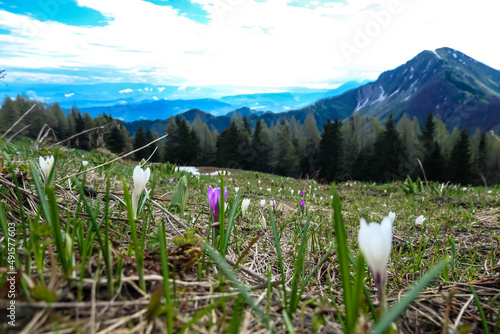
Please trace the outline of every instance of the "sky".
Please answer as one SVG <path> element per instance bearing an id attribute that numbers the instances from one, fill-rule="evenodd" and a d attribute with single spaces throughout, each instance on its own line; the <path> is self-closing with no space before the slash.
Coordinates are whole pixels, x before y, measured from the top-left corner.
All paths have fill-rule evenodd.
<path id="1" fill-rule="evenodd" d="M 342 0 L 334 1 L 280 0 L 25 0 L 0 0 L 0 69 L 6 69 L 6 82 L 25 82 L 63 84 L 84 84 L 104 82 L 131 82 L 188 87 L 226 87 L 281 90 L 285 87 L 334 88 L 348 81 L 375 80 L 381 72 L 400 66 L 422 51 L 445 47 L 454 48 L 496 69 L 500 69 L 500 45 L 493 36 L 499 33 L 498 19 L 500 0 L 479 0 L 474 2 L 459 0 Z"/>

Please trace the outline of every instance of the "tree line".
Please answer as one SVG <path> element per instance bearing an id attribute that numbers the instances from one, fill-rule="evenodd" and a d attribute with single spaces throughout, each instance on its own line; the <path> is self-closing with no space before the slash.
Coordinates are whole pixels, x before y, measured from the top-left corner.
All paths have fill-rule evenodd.
<path id="1" fill-rule="evenodd" d="M 289 121 L 283 118 L 271 126 L 259 119 L 252 130 L 247 119 L 238 115 L 233 117 L 229 127 L 219 134 L 215 128 L 210 129 L 197 117 L 192 125 L 178 117 L 171 117 L 166 127 L 167 138 L 163 156 L 158 156 L 159 161 L 167 161 L 181 165 L 215 166 L 229 168 L 238 168 L 287 176 L 316 178 L 327 182 L 353 180 L 384 182 L 405 179 L 408 175 L 414 178 L 419 177 L 423 180 L 477 185 L 496 184 L 500 182 L 500 142 L 488 134 L 477 130 L 470 135 L 467 128 L 448 130 L 442 120 L 430 111 L 422 127 L 416 117 L 410 119 L 405 113 L 397 123 L 390 117 L 383 126 L 377 117 L 355 114 L 345 120 L 328 120 L 319 132 L 314 116 L 310 113 L 301 125 L 293 118 Z"/>
<path id="2" fill-rule="evenodd" d="M 287 120 L 283 118 L 269 125 L 259 118 L 252 129 L 247 118 L 237 114 L 232 117 L 230 125 L 220 134 L 214 127 L 210 128 L 198 117 L 191 123 L 180 117 L 170 117 L 165 129 L 166 139 L 137 152 L 134 157 L 138 160 L 150 158 L 153 162 L 169 162 L 181 165 L 214 166 L 226 168 L 238 168 L 287 176 L 316 178 L 327 182 L 353 180 L 384 182 L 405 179 L 407 175 L 433 181 L 480 185 L 500 183 L 500 142 L 486 133 L 476 130 L 471 135 L 466 128 L 448 130 L 442 120 L 430 113 L 422 126 L 415 116 L 412 120 L 405 114 L 396 122 L 390 117 L 383 126 L 378 118 L 356 113 L 344 120 L 328 120 L 319 131 L 314 114 L 308 114 L 302 124 L 293 119 Z M 162 135 L 140 127 L 132 138 L 123 125 L 109 116 L 103 115 L 93 118 L 87 113 L 81 114 L 76 106 L 64 113 L 57 103 L 46 105 L 38 103 L 24 123 L 31 125 L 22 134 L 36 139 L 43 124 L 47 123 L 54 131 L 57 137 L 63 139 L 91 128 L 107 124 L 104 130 L 90 132 L 71 140 L 68 144 L 73 147 L 86 150 L 103 146 L 116 153 L 123 153 L 143 146 Z M 34 103 L 25 97 L 19 96 L 15 99 L 6 98 L 0 111 L 0 132 L 4 131 L 18 119 L 20 115 Z"/>
<path id="3" fill-rule="evenodd" d="M 91 129 L 98 127 L 103 127 L 83 134 L 75 137 L 63 144 L 74 148 L 85 150 L 89 150 L 100 147 L 107 147 L 110 151 L 118 154 L 128 152 L 133 149 L 133 142 L 128 132 L 120 122 L 105 114 L 93 118 L 87 113 L 82 114 L 75 105 L 65 114 L 61 107 L 56 103 L 48 105 L 35 101 L 31 100 L 25 96 L 18 96 L 14 99 L 6 97 L 0 110 L 0 133 L 4 133 L 8 129 L 27 111 L 35 104 L 34 109 L 24 118 L 23 118 L 9 134 L 13 134 L 27 126 L 29 126 L 18 135 L 36 139 L 46 123 L 52 130 L 50 135 L 53 139 L 59 141 Z"/>

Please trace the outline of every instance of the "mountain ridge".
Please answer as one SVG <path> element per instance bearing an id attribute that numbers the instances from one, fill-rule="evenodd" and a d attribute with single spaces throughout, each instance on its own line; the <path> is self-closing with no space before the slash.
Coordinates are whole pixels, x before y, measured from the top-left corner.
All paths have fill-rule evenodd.
<path id="1" fill-rule="evenodd" d="M 411 118 L 415 116 L 422 123 L 430 111 L 443 120 L 449 129 L 466 126 L 472 129 L 478 128 L 484 131 L 500 129 L 500 72 L 472 58 L 457 50 L 445 47 L 433 51 L 425 50 L 403 64 L 391 70 L 383 72 L 376 80 L 332 97 L 321 99 L 306 107 L 281 113 L 267 113 L 260 115 L 251 112 L 247 115 L 252 126 L 260 116 L 269 126 L 284 116 L 287 120 L 293 118 L 302 123 L 308 114 L 313 114 L 320 129 L 328 118 L 346 119 L 354 113 L 359 113 L 378 117 L 384 122 L 391 113 L 396 122 L 405 113 Z M 230 123 L 230 116 L 237 114 L 233 111 L 225 115 L 206 120 L 209 126 L 214 125 L 220 133 L 224 128 L 219 127 Z M 188 113 L 177 115 L 191 122 L 195 120 Z"/>

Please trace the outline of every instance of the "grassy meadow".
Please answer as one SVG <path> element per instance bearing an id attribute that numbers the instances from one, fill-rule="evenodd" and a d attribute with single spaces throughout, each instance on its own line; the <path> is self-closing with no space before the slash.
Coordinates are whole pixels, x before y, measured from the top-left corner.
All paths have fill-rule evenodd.
<path id="1" fill-rule="evenodd" d="M 61 147 L 33 149 L 31 139 L 12 143 L 0 142 L 0 333 L 380 333 L 387 332 L 418 333 L 498 333 L 500 318 L 500 188 L 428 183 L 410 179 L 386 184 L 351 182 L 327 184 L 253 172 L 231 170 L 220 175 L 194 175 L 167 164 L 144 164 L 152 173 L 133 213 L 133 170 L 140 163 L 122 159 L 105 150 L 81 151 Z M 387 268 L 384 302 L 380 302 L 374 278 L 361 254 L 358 242 L 360 219 L 380 223 L 391 212 L 395 213 L 390 257 Z M 210 187 L 227 189 L 227 200 L 222 195 L 214 217 L 207 195 Z M 52 156 L 56 160 L 45 180 L 39 166 L 39 157 Z M 12 299 L 15 303 L 15 327 L 9 324 Z M 248 208 L 242 210 L 242 202 L 250 199 Z M 426 218 L 420 225 L 415 223 L 420 215 Z"/>

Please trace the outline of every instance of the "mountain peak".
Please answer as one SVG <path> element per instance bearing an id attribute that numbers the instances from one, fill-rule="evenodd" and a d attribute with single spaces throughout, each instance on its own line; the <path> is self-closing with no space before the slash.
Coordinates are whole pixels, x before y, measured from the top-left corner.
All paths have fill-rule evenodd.
<path id="1" fill-rule="evenodd" d="M 309 112 L 325 113 L 324 118 L 347 117 L 356 111 L 385 119 L 392 113 L 396 121 L 405 113 L 411 117 L 415 116 L 422 122 L 432 109 L 435 115 L 439 115 L 450 128 L 467 125 L 471 128 L 478 127 L 484 130 L 488 130 L 495 126 L 500 126 L 498 116 L 500 109 L 500 72 L 476 60 L 457 50 L 447 47 L 423 51 L 410 60 L 396 68 L 382 73 L 377 80 L 333 98 L 317 101 L 315 105 L 305 109 Z"/>

